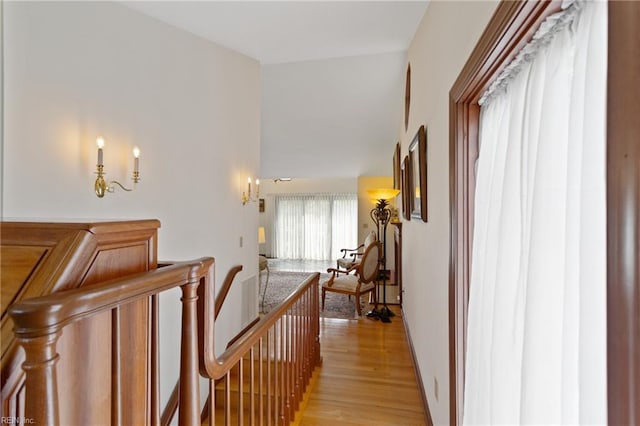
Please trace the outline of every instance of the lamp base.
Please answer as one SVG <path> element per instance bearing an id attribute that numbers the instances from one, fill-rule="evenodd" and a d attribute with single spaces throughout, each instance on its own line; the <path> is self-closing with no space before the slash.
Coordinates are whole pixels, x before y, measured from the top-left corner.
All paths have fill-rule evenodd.
<path id="1" fill-rule="evenodd" d="M 366 314 L 367 318 L 378 320 L 385 323 L 389 323 L 391 322 L 390 318 L 396 315 L 385 305 L 381 309 L 375 308 Z"/>

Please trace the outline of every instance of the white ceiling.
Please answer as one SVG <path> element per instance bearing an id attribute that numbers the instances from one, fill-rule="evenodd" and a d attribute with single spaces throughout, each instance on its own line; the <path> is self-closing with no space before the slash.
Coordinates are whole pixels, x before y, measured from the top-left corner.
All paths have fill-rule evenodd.
<path id="1" fill-rule="evenodd" d="M 256 59 L 262 64 L 261 76 L 262 96 L 261 177 L 291 176 L 296 177 L 355 177 L 361 175 L 391 175 L 391 157 L 401 118 L 403 81 L 406 67 L 406 52 L 427 6 L 426 1 L 126 1 L 125 5 L 160 20 Z"/>
<path id="2" fill-rule="evenodd" d="M 424 13 L 427 1 L 124 1 L 126 5 L 143 13 L 259 60 L 263 64 L 304 61 L 308 60 L 373 54 L 406 50 Z"/>

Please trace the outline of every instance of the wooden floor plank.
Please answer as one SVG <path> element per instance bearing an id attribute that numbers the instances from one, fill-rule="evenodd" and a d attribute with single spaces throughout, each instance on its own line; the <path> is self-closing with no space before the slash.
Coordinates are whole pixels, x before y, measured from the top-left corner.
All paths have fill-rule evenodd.
<path id="1" fill-rule="evenodd" d="M 384 323 L 367 319 L 354 320 L 320 319 L 322 364 L 319 368 L 302 412 L 296 418 L 296 423 L 300 425 L 425 425 L 425 416 L 422 401 L 404 328 L 400 310 L 394 306 L 396 314 L 391 323 Z"/>

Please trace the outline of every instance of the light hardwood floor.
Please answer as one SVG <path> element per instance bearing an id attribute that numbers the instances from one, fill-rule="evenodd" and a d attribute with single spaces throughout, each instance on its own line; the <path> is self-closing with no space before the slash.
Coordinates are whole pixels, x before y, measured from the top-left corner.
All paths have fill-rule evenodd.
<path id="1" fill-rule="evenodd" d="M 322 365 L 318 369 L 295 423 L 301 425 L 425 425 L 425 417 L 421 396 L 414 370 L 413 363 L 399 308 L 395 306 L 391 308 L 396 314 L 391 323 L 383 323 L 369 319 L 349 320 L 320 319 Z"/>

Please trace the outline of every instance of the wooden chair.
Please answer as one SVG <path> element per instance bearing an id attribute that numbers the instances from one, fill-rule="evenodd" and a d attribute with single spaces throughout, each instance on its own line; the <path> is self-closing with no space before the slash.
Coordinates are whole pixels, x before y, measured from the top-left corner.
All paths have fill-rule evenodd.
<path id="1" fill-rule="evenodd" d="M 359 263 L 364 252 L 369 245 L 377 240 L 376 233 L 372 230 L 367 236 L 364 243 L 353 249 L 349 249 L 345 248 L 341 249 L 342 257 L 337 259 L 337 269 L 347 270 L 351 268 L 358 263 Z"/>
<path id="2" fill-rule="evenodd" d="M 372 292 L 374 303 L 377 303 L 376 280 L 379 273 L 379 263 L 381 256 L 381 242 L 375 241 L 368 246 L 365 250 L 360 261 L 347 270 L 330 268 L 326 271 L 333 274 L 328 281 L 324 282 L 322 286 L 322 310 L 324 310 L 326 291 L 345 294 L 349 296 L 355 296 L 356 311 L 358 316 L 362 315 L 360 304 L 361 300 L 360 296 L 367 293 Z"/>

